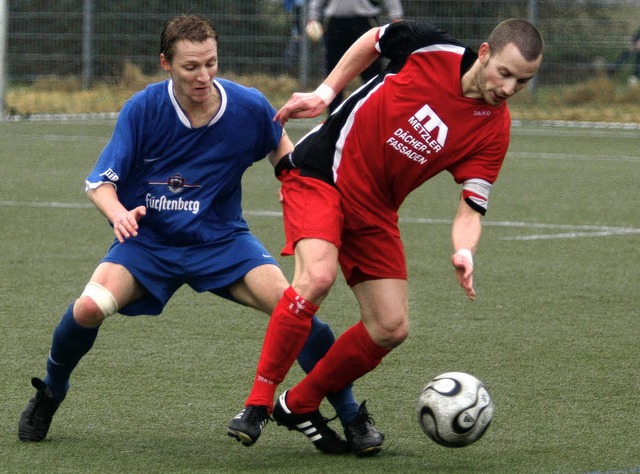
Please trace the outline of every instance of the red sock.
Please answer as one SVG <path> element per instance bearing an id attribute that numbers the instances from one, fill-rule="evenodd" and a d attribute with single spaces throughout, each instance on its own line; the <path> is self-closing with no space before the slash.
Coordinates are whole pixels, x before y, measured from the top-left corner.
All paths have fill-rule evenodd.
<path id="1" fill-rule="evenodd" d="M 327 394 L 337 392 L 375 368 L 390 351 L 374 343 L 362 322 L 358 322 L 339 337 L 326 354 L 300 383 L 287 392 L 287 405 L 293 412 L 302 413 L 314 411 L 318 409 L 322 400 Z"/>
<path id="2" fill-rule="evenodd" d="M 301 298 L 292 287 L 288 287 L 274 310 L 268 324 L 253 386 L 245 405 L 256 405 L 267 406 L 271 411 L 277 385 L 282 382 L 305 343 L 307 339 L 311 328 L 313 315 L 317 312 L 318 306 Z"/>

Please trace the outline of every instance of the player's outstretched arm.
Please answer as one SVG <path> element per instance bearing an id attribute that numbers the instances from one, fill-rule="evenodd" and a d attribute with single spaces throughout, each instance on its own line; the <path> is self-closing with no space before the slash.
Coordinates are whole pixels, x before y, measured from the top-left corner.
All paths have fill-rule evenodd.
<path id="1" fill-rule="evenodd" d="M 312 118 L 321 114 L 332 101 L 336 94 L 373 63 L 379 54 L 375 47 L 376 43 L 376 36 L 379 28 L 373 28 L 356 40 L 342 57 L 336 66 L 314 93 L 294 93 L 289 101 L 275 115 L 274 120 L 284 125 L 289 118 Z"/>
<path id="2" fill-rule="evenodd" d="M 451 262 L 455 269 L 457 280 L 467 296 L 470 300 L 474 300 L 476 295 L 473 283 L 473 256 L 477 248 L 481 235 L 481 215 L 473 209 L 461 198 L 456 216 L 455 216 L 452 228 L 452 240 L 454 252 L 451 258 Z"/>
<path id="3" fill-rule="evenodd" d="M 295 92 L 289 100 L 275 115 L 274 120 L 279 122 L 283 125 L 291 118 L 311 118 L 316 117 L 322 113 L 326 108 L 328 104 L 315 92 L 307 93 L 301 93 Z"/>
<path id="4" fill-rule="evenodd" d="M 137 236 L 138 222 L 146 213 L 146 206 L 139 206 L 129 211 L 120 203 L 114 186 L 110 184 L 103 184 L 95 188 L 87 191 L 87 196 L 96 207 L 109 221 L 113 225 L 114 233 L 119 242 L 123 243 L 126 239 Z"/>

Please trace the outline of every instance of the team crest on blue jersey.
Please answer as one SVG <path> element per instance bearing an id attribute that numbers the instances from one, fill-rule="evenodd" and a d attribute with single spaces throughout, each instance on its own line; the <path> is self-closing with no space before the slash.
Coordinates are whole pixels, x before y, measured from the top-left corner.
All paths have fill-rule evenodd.
<path id="1" fill-rule="evenodd" d="M 201 185 L 188 184 L 186 178 L 179 173 L 176 174 L 169 176 L 166 182 L 155 182 L 153 181 L 148 184 L 159 185 L 166 185 L 168 189 L 171 193 L 176 194 L 180 193 L 186 188 L 197 188 Z"/>
<path id="2" fill-rule="evenodd" d="M 178 174 L 169 177 L 167 182 L 168 190 L 175 194 L 182 192 L 184 188 L 185 182 L 185 178 L 178 173 Z"/>

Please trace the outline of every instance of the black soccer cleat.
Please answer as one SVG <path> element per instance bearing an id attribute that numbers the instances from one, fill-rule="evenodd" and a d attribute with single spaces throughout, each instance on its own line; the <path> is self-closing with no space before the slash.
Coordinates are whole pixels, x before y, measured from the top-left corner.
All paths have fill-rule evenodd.
<path id="1" fill-rule="evenodd" d="M 228 435 L 234 438 L 240 442 L 245 446 L 252 446 L 258 439 L 263 429 L 270 419 L 266 406 L 248 405 L 232 419 L 228 427 Z"/>
<path id="2" fill-rule="evenodd" d="M 359 408 L 355 421 L 344 427 L 347 443 L 350 451 L 361 457 L 375 455 L 381 450 L 384 439 L 384 435 L 378 431 L 374 424 L 374 421 L 366 408 L 366 401 L 363 401 Z"/>
<path id="3" fill-rule="evenodd" d="M 324 453 L 329 454 L 342 454 L 348 451 L 347 443 L 333 430 L 327 425 L 327 419 L 322 416 L 319 409 L 309 413 L 297 414 L 293 413 L 287 406 L 285 401 L 287 392 L 285 391 L 278 399 L 275 405 L 272 416 L 278 425 L 282 425 L 286 427 L 290 430 L 296 430 L 306 435 L 313 443 L 315 447 Z"/>
<path id="4" fill-rule="evenodd" d="M 21 441 L 30 442 L 38 442 L 43 440 L 46 436 L 49 430 L 52 418 L 63 400 L 55 400 L 52 395 L 50 388 L 41 380 L 37 378 L 32 378 L 31 383 L 33 387 L 37 390 L 36 394 L 29 400 L 26 407 L 21 414 L 18 425 L 18 436 Z"/>

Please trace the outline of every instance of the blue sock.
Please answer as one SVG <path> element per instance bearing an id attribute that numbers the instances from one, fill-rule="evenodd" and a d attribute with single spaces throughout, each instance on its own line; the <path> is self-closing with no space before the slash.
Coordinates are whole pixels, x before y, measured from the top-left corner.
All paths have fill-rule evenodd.
<path id="1" fill-rule="evenodd" d="M 52 392 L 54 398 L 59 400 L 64 398 L 69 388 L 69 379 L 72 372 L 80 360 L 91 348 L 97 336 L 99 326 L 94 328 L 86 328 L 78 324 L 73 317 L 73 310 L 74 304 L 72 303 L 62 317 L 54 331 L 51 347 L 47 361 L 47 371 L 44 381 Z"/>
<path id="2" fill-rule="evenodd" d="M 312 327 L 308 338 L 304 346 L 297 359 L 300 366 L 307 373 L 311 371 L 315 365 L 326 353 L 335 341 L 335 336 L 329 325 L 321 320 L 315 315 L 312 321 Z M 327 395 L 328 400 L 334 408 L 342 424 L 347 425 L 354 421 L 358 413 L 359 406 L 353 395 L 352 388 L 352 383 L 347 387 L 339 392 Z"/>

